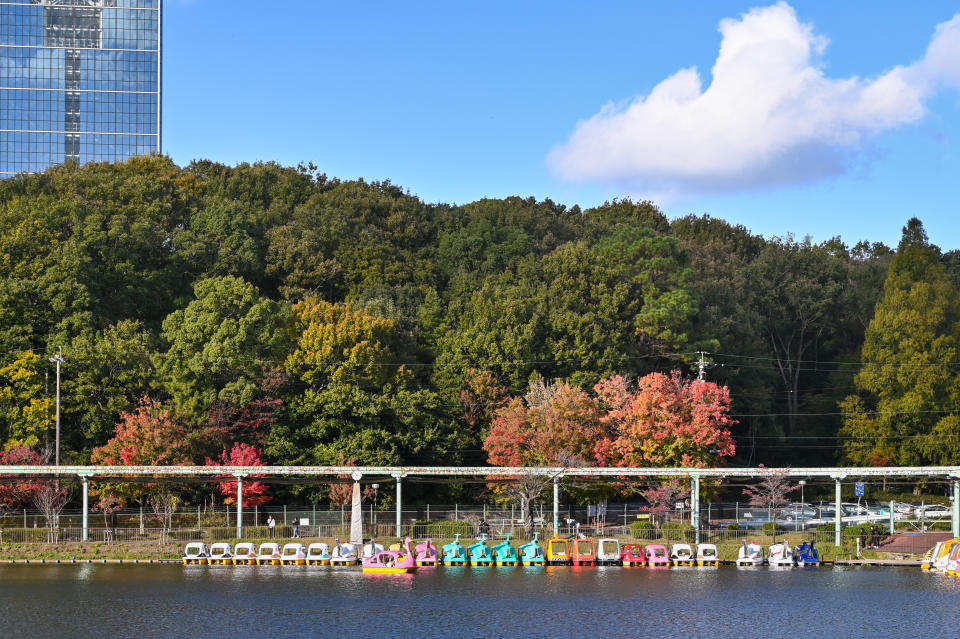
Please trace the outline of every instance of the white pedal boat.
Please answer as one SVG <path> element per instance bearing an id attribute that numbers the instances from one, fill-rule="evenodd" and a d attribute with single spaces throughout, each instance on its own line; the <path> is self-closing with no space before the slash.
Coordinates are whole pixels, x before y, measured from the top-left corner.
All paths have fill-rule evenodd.
<path id="1" fill-rule="evenodd" d="M 683 543 L 673 544 L 671 551 L 671 560 L 674 566 L 693 566 L 695 561 L 692 547 L 688 544 Z"/>
<path id="2" fill-rule="evenodd" d="M 738 566 L 762 566 L 765 562 L 763 548 L 761 545 L 752 543 L 743 543 L 739 549 L 736 564 Z"/>
<path id="3" fill-rule="evenodd" d="M 719 557 L 716 545 L 708 543 L 702 543 L 697 545 L 696 562 L 697 566 L 719 566 Z"/>
<path id="4" fill-rule="evenodd" d="M 258 565 L 280 565 L 281 557 L 279 544 L 271 542 L 261 543 L 258 552 Z"/>
<path id="5" fill-rule="evenodd" d="M 794 567 L 794 555 L 793 550 L 787 542 L 775 543 L 769 547 L 768 562 L 770 566 L 779 567 Z"/>

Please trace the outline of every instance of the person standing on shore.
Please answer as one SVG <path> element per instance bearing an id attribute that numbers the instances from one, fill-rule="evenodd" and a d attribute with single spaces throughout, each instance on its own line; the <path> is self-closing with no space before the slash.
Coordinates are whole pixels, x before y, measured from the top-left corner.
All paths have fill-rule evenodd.
<path id="1" fill-rule="evenodd" d="M 274 518 L 271 514 L 268 518 L 267 523 L 270 538 L 273 538 L 275 534 L 275 529 L 276 523 Z"/>

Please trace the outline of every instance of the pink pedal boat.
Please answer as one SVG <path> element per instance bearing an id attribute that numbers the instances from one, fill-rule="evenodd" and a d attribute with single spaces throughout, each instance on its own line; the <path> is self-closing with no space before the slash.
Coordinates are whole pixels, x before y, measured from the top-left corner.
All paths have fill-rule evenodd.
<path id="1" fill-rule="evenodd" d="M 412 538 L 406 537 L 403 551 L 382 550 L 369 557 L 363 557 L 362 574 L 393 574 L 412 573 L 417 571 L 416 556 L 411 546 Z M 373 539 L 370 544 L 374 544 Z"/>
<path id="2" fill-rule="evenodd" d="M 670 566 L 671 562 L 670 556 L 666 547 L 658 544 L 651 544 L 646 547 L 646 559 L 648 567 L 663 566 L 665 567 Z"/>
<path id="3" fill-rule="evenodd" d="M 438 552 L 436 546 L 433 545 L 431 539 L 427 539 L 424 543 L 419 544 L 415 547 L 416 553 L 416 566 L 436 566 L 438 563 Z"/>

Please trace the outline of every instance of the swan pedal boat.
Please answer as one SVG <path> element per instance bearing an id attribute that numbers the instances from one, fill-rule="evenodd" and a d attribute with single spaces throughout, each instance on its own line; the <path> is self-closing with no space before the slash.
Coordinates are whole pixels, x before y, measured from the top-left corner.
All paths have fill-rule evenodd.
<path id="1" fill-rule="evenodd" d="M 738 557 L 736 561 L 736 566 L 760 566 L 764 564 L 765 560 L 762 546 L 758 544 L 744 542 L 741 546 L 738 553 Z"/>
<path id="2" fill-rule="evenodd" d="M 794 556 L 797 565 L 801 567 L 810 566 L 816 567 L 820 565 L 819 553 L 813 541 L 809 542 L 804 541 L 800 545 L 796 547 Z"/>
<path id="3" fill-rule="evenodd" d="M 258 561 L 255 545 L 250 542 L 241 542 L 234 547 L 233 565 L 257 565 Z"/>
<path id="4" fill-rule="evenodd" d="M 351 566 L 356 565 L 360 562 L 356 552 L 356 544 L 350 543 L 341 543 L 339 539 L 335 539 L 335 544 L 331 550 L 330 566 Z"/>
<path id="5" fill-rule="evenodd" d="M 289 543 L 283 546 L 281 557 L 281 565 L 306 565 L 306 547 L 300 543 Z"/>
<path id="6" fill-rule="evenodd" d="M 708 543 L 702 543 L 697 545 L 696 561 L 696 565 L 700 567 L 712 566 L 715 567 L 719 566 L 719 561 L 718 550 L 716 545 Z"/>
<path id="7" fill-rule="evenodd" d="M 954 545 L 960 542 L 960 538 L 952 538 L 941 543 L 938 553 L 933 555 L 931 569 L 940 572 L 947 572 L 948 570 L 947 566 L 949 562 L 950 555 L 953 549 Z"/>
<path id="8" fill-rule="evenodd" d="M 403 551 L 384 550 L 372 540 L 370 545 L 382 549 L 371 556 L 364 556 L 362 566 L 362 574 L 403 574 L 416 572 L 417 568 L 414 551 L 411 547 L 412 538 L 406 537 Z"/>
<path id="9" fill-rule="evenodd" d="M 950 576 L 956 576 L 960 575 L 960 541 L 953 543 L 947 557 L 946 568 L 946 573 Z"/>
<path id="10" fill-rule="evenodd" d="M 436 566 L 438 563 L 438 552 L 436 546 L 432 544 L 432 539 L 428 539 L 423 543 L 419 544 L 415 547 L 416 555 L 416 563 L 418 567 L 431 566 Z"/>
<path id="11" fill-rule="evenodd" d="M 677 544 L 673 544 L 671 552 L 671 560 L 674 566 L 693 566 L 695 562 L 693 551 L 691 545 L 684 543 L 679 543 Z"/>
<path id="12" fill-rule="evenodd" d="M 331 554 L 329 544 L 320 542 L 322 543 L 312 543 L 307 547 L 306 562 L 307 565 L 330 565 Z"/>
<path id="13" fill-rule="evenodd" d="M 261 543 L 259 547 L 257 560 L 259 565 L 280 565 L 281 561 L 280 545 L 272 542 Z"/>
<path id="14" fill-rule="evenodd" d="M 186 545 L 182 561 L 184 565 L 207 565 L 209 562 L 209 552 L 205 543 L 199 542 L 191 542 Z"/>
<path id="15" fill-rule="evenodd" d="M 211 565 L 233 565 L 232 545 L 226 542 L 218 542 L 211 545 L 210 548 L 209 561 Z"/>
<path id="16" fill-rule="evenodd" d="M 794 554 L 792 549 L 787 542 L 782 542 L 773 544 L 769 547 L 768 560 L 768 564 L 772 567 L 794 567 Z"/>

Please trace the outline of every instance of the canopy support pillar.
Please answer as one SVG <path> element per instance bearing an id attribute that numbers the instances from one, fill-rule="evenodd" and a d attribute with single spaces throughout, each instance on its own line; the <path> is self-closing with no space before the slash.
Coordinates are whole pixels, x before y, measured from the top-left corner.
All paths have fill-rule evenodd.
<path id="1" fill-rule="evenodd" d="M 835 544 L 839 551 L 842 541 L 842 498 L 841 493 L 843 476 L 837 476 L 835 479 Z"/>
<path id="2" fill-rule="evenodd" d="M 238 538 L 243 538 L 243 522 L 242 518 L 243 510 L 243 475 L 236 475 L 237 481 L 237 502 L 236 500 L 237 508 L 236 533 Z"/>
<path id="3" fill-rule="evenodd" d="M 559 524 L 559 487 L 560 477 L 556 476 L 553 480 L 553 524 L 554 534 L 558 536 Z"/>
<path id="4" fill-rule="evenodd" d="M 402 474 L 395 474 L 394 476 L 396 480 L 396 536 L 402 539 Z"/>
<path id="5" fill-rule="evenodd" d="M 84 543 L 89 540 L 89 497 L 88 492 L 89 484 L 89 480 L 87 476 L 81 476 L 82 490 L 82 534 L 81 539 Z"/>
<path id="6" fill-rule="evenodd" d="M 694 529 L 695 544 L 699 544 L 701 540 L 700 521 L 700 479 L 699 475 L 691 475 L 691 523 Z"/>
<path id="7" fill-rule="evenodd" d="M 954 537 L 960 536 L 960 478 L 954 477 L 953 480 L 953 491 L 952 514 L 952 533 Z"/>

